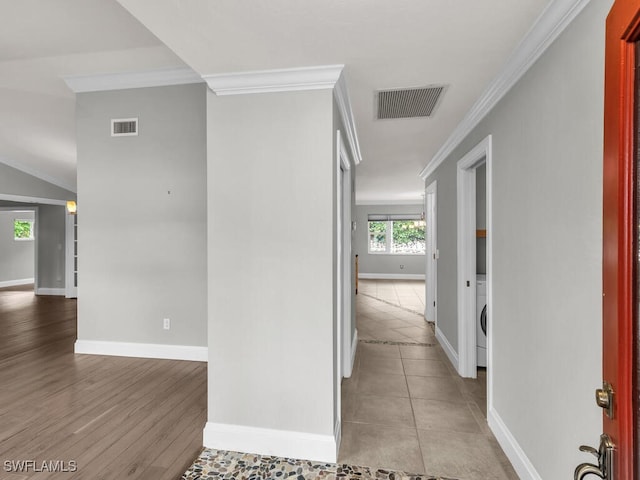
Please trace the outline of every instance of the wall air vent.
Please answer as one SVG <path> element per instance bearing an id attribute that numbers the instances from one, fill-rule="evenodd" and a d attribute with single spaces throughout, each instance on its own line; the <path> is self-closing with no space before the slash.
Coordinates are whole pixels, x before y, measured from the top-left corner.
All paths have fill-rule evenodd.
<path id="1" fill-rule="evenodd" d="M 125 118 L 123 119 L 111 119 L 111 136 L 115 137 L 124 136 L 138 136 L 138 118 Z"/>
<path id="2" fill-rule="evenodd" d="M 376 92 L 377 100 L 377 119 L 417 118 L 424 117 L 431 117 L 439 104 L 446 89 L 446 85 L 431 85 L 433 86 L 400 89 L 382 90 Z"/>

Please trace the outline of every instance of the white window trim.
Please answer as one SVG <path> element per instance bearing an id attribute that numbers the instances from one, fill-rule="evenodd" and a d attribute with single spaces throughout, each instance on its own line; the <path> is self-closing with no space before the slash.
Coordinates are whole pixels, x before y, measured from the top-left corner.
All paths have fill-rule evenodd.
<path id="1" fill-rule="evenodd" d="M 375 255 L 402 256 L 426 256 L 426 241 L 425 244 L 425 252 L 419 253 L 391 252 L 391 245 L 393 241 L 393 236 L 392 223 L 397 220 L 367 220 L 367 246 L 368 254 Z M 386 234 L 385 251 L 371 251 L 370 233 L 369 228 L 369 223 L 374 222 L 384 222 L 386 223 Z"/>

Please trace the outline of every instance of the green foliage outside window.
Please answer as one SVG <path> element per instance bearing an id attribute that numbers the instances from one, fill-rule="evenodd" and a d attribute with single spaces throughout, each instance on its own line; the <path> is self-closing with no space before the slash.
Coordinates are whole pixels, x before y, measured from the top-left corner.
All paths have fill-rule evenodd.
<path id="1" fill-rule="evenodd" d="M 33 225 L 33 221 L 25 220 L 14 220 L 14 239 L 19 240 L 30 240 L 34 238 Z"/>
<path id="2" fill-rule="evenodd" d="M 405 220 L 403 221 L 393 221 L 393 243 L 396 245 L 407 245 L 411 244 L 424 243 L 425 239 L 425 227 L 418 222 L 411 220 Z"/>
<path id="3" fill-rule="evenodd" d="M 409 254 L 424 254 L 425 250 L 425 226 L 424 221 L 406 220 L 397 220 L 393 221 L 368 221 L 369 245 L 369 252 L 374 253 Z"/>
<path id="4" fill-rule="evenodd" d="M 370 221 L 369 224 L 369 247 L 371 252 L 386 252 L 386 242 L 387 222 L 381 221 Z"/>

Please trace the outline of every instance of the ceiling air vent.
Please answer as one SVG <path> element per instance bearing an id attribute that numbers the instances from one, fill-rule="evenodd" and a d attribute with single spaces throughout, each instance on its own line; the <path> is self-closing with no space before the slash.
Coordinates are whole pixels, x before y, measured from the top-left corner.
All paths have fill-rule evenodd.
<path id="1" fill-rule="evenodd" d="M 138 136 L 138 118 L 126 118 L 124 119 L 111 119 L 111 136 L 115 137 L 124 136 Z"/>
<path id="2" fill-rule="evenodd" d="M 433 86 L 400 89 L 382 90 L 377 92 L 377 119 L 415 118 L 424 117 L 431 117 L 439 103 L 446 89 L 446 85 L 431 85 Z"/>

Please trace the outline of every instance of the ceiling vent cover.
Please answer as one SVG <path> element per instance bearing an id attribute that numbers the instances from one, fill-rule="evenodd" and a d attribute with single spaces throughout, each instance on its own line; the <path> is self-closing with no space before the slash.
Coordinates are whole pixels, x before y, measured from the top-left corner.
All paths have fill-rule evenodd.
<path id="1" fill-rule="evenodd" d="M 135 118 L 113 119 L 111 121 L 111 136 L 115 137 L 124 136 L 138 136 L 138 117 Z"/>
<path id="2" fill-rule="evenodd" d="M 415 118 L 422 117 L 431 117 L 439 103 L 446 89 L 446 85 L 434 85 L 432 86 L 401 89 L 383 90 L 377 92 L 377 119 Z"/>

